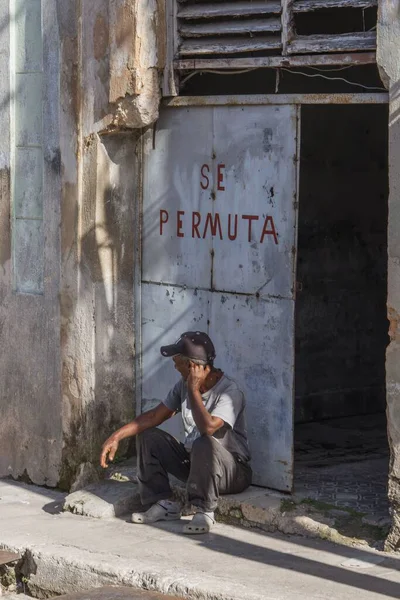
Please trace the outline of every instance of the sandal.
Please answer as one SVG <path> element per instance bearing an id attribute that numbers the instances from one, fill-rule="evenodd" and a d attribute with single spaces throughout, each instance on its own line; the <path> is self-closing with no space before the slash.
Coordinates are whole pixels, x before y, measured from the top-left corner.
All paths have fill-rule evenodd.
<path id="1" fill-rule="evenodd" d="M 181 511 L 171 507 L 162 506 L 164 505 L 160 502 L 158 502 L 145 512 L 141 513 L 137 512 L 132 514 L 132 522 L 138 524 L 149 524 L 154 523 L 160 521 L 168 521 L 179 520 L 181 517 Z"/>
<path id="2" fill-rule="evenodd" d="M 215 521 L 214 517 L 214 513 L 199 512 L 196 513 L 191 521 L 183 527 L 183 533 L 191 535 L 208 533 L 214 525 Z"/>

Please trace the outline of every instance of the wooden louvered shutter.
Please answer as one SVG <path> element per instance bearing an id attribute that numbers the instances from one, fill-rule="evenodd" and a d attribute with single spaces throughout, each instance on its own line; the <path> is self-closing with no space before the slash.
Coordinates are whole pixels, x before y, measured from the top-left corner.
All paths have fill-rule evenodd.
<path id="1" fill-rule="evenodd" d="M 178 5 L 178 20 L 179 52 L 180 56 L 202 56 L 207 55 L 222 56 L 252 52 L 279 52 L 281 45 L 281 4 L 280 0 L 238 1 L 210 1 L 195 2 L 191 0 L 179 0 Z"/>
<path id="2" fill-rule="evenodd" d="M 362 59 L 366 63 L 375 62 L 377 10 L 377 0 L 166 0 L 168 32 L 167 37 L 167 57 L 164 81 L 164 95 L 175 95 L 178 91 L 175 74 L 180 69 L 219 68 L 240 68 L 245 58 L 246 66 L 280 66 L 324 64 L 359 64 Z M 359 57 L 364 52 L 364 58 Z"/>

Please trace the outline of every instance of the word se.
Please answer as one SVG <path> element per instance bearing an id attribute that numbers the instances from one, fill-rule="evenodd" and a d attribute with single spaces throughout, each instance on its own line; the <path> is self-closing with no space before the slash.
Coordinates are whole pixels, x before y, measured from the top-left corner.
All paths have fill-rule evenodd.
<path id="1" fill-rule="evenodd" d="M 200 181 L 200 185 L 203 190 L 209 189 L 210 183 L 210 168 L 208 164 L 203 164 L 200 171 L 201 175 Z M 225 191 L 224 182 L 224 176 L 225 164 L 221 163 L 217 165 L 217 191 Z"/>

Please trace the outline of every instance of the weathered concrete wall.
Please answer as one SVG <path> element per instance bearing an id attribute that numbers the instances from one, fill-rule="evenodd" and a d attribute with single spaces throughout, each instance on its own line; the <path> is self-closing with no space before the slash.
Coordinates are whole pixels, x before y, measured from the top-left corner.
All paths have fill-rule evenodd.
<path id="1" fill-rule="evenodd" d="M 297 279 L 302 285 L 296 304 L 296 421 L 305 421 L 383 411 L 386 405 L 385 392 L 385 353 L 388 342 L 388 323 L 386 315 L 387 275 L 387 107 L 381 105 L 359 106 L 333 106 L 303 106 L 300 172 L 300 194 Z"/>
<path id="2" fill-rule="evenodd" d="M 91 462 L 97 464 L 100 445 L 109 432 L 133 416 L 134 396 L 134 306 L 133 302 L 134 270 L 134 201 L 136 193 L 135 168 L 136 136 L 132 133 L 105 137 L 102 141 L 96 134 L 86 141 L 83 152 L 82 204 L 75 213 L 79 215 L 75 224 L 78 235 L 72 240 L 72 245 L 63 249 L 62 287 L 60 296 L 62 307 L 62 329 L 64 442 L 61 484 L 65 488 L 80 472 L 79 483 L 92 473 Z"/>
<path id="3" fill-rule="evenodd" d="M 95 7 L 92 1 L 82 0 L 82 103 L 82 132 L 84 137 L 99 131 L 130 128 L 141 128 L 152 123 L 157 119 L 160 97 L 160 71 L 163 67 L 165 58 L 165 21 L 164 0 L 96 0 Z"/>
<path id="4" fill-rule="evenodd" d="M 389 494 L 393 510 L 393 526 L 387 542 L 387 549 L 400 550 L 400 226 L 400 93 L 400 0 L 381 0 L 380 5 L 377 31 L 378 35 L 377 59 L 383 81 L 389 88 L 390 97 L 389 114 L 389 210 L 388 243 L 388 314 L 390 321 L 390 335 L 391 341 L 387 351 L 386 363 L 388 434 L 391 455 L 389 479 Z"/>
<path id="5" fill-rule="evenodd" d="M 46 78 L 38 100 L 40 104 L 43 90 L 43 114 L 47 116 L 43 121 L 42 137 L 43 159 L 43 237 L 38 240 L 43 242 L 44 262 L 43 293 L 31 294 L 16 292 L 16 279 L 30 271 L 30 256 L 29 235 L 12 240 L 11 228 L 16 235 L 17 229 L 10 194 L 12 151 L 16 139 L 29 138 L 33 118 L 28 117 L 33 108 L 28 97 L 23 94 L 23 77 L 15 77 L 15 91 L 10 84 L 10 18 L 8 1 L 0 4 L 0 56 L 1 66 L 0 137 L 1 199 L 0 232 L 0 330 L 1 340 L 0 375 L 0 475 L 27 476 L 37 483 L 55 485 L 58 481 L 62 448 L 61 425 L 59 304 L 58 300 L 60 273 L 59 232 L 60 161 L 58 136 L 59 120 L 59 107 L 57 101 L 57 86 L 59 62 L 57 24 L 54 3 L 47 0 L 41 4 L 45 24 L 43 38 L 43 68 Z M 28 62 L 31 41 L 27 38 L 25 48 L 18 48 L 23 59 L 17 70 L 23 71 L 22 61 Z"/>
<path id="6" fill-rule="evenodd" d="M 134 404 L 134 317 L 133 294 L 134 260 L 134 208 L 137 189 L 136 148 L 140 129 L 157 119 L 160 96 L 160 74 L 163 64 L 163 2 L 128 0 L 98 0 L 94 10 L 92 1 L 77 3 L 73 13 L 66 7 L 58 7 L 67 23 L 63 30 L 74 32 L 66 38 L 64 61 L 71 65 L 68 74 L 74 74 L 74 64 L 80 65 L 75 77 L 66 79 L 63 105 L 72 98 L 70 117 L 66 121 L 66 130 L 72 125 L 76 136 L 74 153 L 70 155 L 71 162 L 63 172 L 65 179 L 63 205 L 62 283 L 60 296 L 62 308 L 62 377 L 65 447 L 63 453 L 61 483 L 65 488 L 78 476 L 77 486 L 93 475 L 91 464 L 97 463 L 100 445 L 109 432 L 132 416 Z M 64 135 L 68 157 L 68 136 Z"/>
<path id="7" fill-rule="evenodd" d="M 76 2 L 74 12 L 70 5 L 59 7 L 60 18 L 66 23 L 61 30 L 69 33 L 64 37 L 64 63 L 70 64 L 64 84 L 62 104 L 70 107 L 69 115 L 65 114 L 65 134 L 61 137 L 66 149 L 60 156 L 69 158 L 63 170 L 62 266 L 61 305 L 63 422 L 64 444 L 60 485 L 64 487 L 81 485 L 93 476 L 93 464 L 97 464 L 100 445 L 111 431 L 133 416 L 134 404 L 134 248 L 135 200 L 138 188 L 136 162 L 136 152 L 141 128 L 157 120 L 160 95 L 160 73 L 163 65 L 162 36 L 164 19 L 163 2 L 130 0 L 97 0 L 95 9 L 91 1 Z M 67 132 L 72 128 L 75 134 L 74 149 L 71 153 Z"/>
<path id="8" fill-rule="evenodd" d="M 160 94 L 160 74 L 164 58 L 164 0 L 65 0 L 55 3 L 50 0 L 42 0 L 44 38 L 43 93 L 44 178 L 43 199 L 44 263 L 43 294 L 15 293 L 12 251 L 10 173 L 14 132 L 10 124 L 10 90 L 7 83 L 11 57 L 8 3 L 0 3 L 1 132 L 0 147 L 0 332 L 3 351 L 0 360 L 0 475 L 25 476 L 36 483 L 62 486 L 79 485 L 94 475 L 93 464 L 97 464 L 100 445 L 109 432 L 132 415 L 134 403 L 134 308 L 133 301 L 134 249 L 133 245 L 134 207 L 137 187 L 136 154 L 140 130 L 157 119 Z M 31 252 L 30 242 L 21 250 L 14 248 L 27 262 Z"/>

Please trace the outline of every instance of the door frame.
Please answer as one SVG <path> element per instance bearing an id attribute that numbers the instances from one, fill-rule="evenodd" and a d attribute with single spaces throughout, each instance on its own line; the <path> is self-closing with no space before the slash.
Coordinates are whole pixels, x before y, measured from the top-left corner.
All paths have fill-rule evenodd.
<path id="1" fill-rule="evenodd" d="M 301 105 L 306 104 L 386 104 L 390 101 L 387 93 L 351 93 L 349 94 L 298 94 L 252 95 L 190 96 L 179 96 L 162 101 L 162 106 L 171 108 L 182 107 L 216 106 L 297 105 L 298 109 L 297 118 L 297 145 L 296 202 L 299 203 L 300 148 L 301 140 Z M 136 215 L 134 233 L 135 238 L 134 243 L 134 285 L 133 296 L 135 320 L 135 346 L 136 350 L 135 361 L 135 400 L 136 416 L 142 413 L 142 316 L 141 303 L 142 295 L 141 284 L 143 239 L 142 234 L 143 210 L 144 137 L 143 134 L 138 143 L 135 161 L 137 166 L 137 182 L 135 198 L 135 211 Z M 298 210 L 296 211 L 295 254 L 293 265 L 295 282 L 296 278 L 298 221 Z M 158 123 L 154 123 L 153 128 L 155 138 Z M 294 436 L 294 409 L 293 412 L 293 422 L 292 433 Z M 294 290 L 294 304 L 296 301 L 296 290 Z M 295 367 L 291 376 L 295 377 Z"/>

